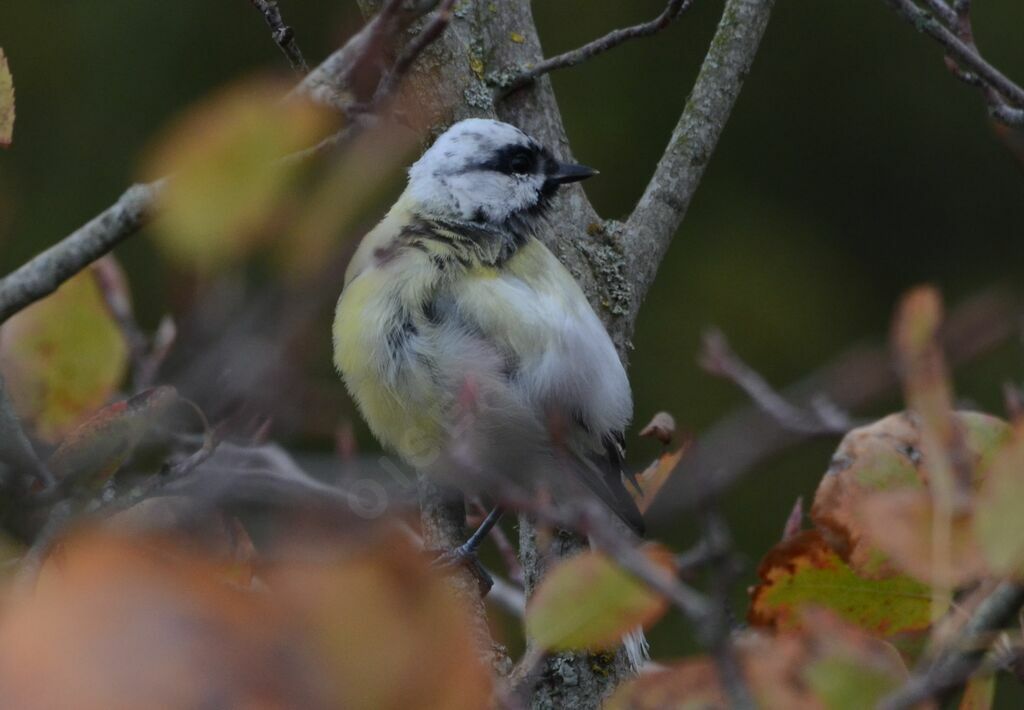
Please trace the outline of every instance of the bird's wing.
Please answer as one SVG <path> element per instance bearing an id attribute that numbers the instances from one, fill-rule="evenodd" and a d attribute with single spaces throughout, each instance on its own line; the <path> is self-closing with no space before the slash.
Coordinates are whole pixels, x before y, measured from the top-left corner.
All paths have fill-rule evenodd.
<path id="1" fill-rule="evenodd" d="M 496 352 L 505 353 L 505 383 L 534 419 L 546 443 L 560 445 L 569 455 L 558 460 L 637 532 L 643 532 L 643 520 L 623 482 L 622 431 L 630 419 L 632 406 L 628 380 L 609 336 L 574 279 L 539 241 L 533 240 L 520 248 L 503 269 L 472 272 L 457 285 L 455 309 Z"/>

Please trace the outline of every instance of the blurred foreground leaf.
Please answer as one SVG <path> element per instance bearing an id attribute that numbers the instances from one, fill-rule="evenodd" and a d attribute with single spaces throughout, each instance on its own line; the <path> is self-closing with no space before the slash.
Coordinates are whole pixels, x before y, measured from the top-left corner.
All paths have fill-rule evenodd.
<path id="1" fill-rule="evenodd" d="M 874 635 L 889 637 L 905 632 L 922 631 L 930 626 L 932 595 L 928 586 L 906 576 L 898 575 L 882 579 L 871 579 L 858 576 L 825 541 L 819 531 L 803 532 L 773 548 L 763 559 L 758 570 L 760 582 L 753 590 L 748 620 L 752 625 L 783 630 L 801 628 L 804 613 L 808 608 L 821 607 L 837 613 L 841 618 Z"/>
<path id="2" fill-rule="evenodd" d="M 993 706 L 996 687 L 996 677 L 992 674 L 986 675 L 975 675 L 969 679 L 964 689 L 959 706 L 959 710 L 990 710 Z"/>
<path id="3" fill-rule="evenodd" d="M 111 397 L 123 379 L 127 364 L 127 348 L 121 333 L 108 312 L 89 268 L 63 284 L 56 292 L 16 314 L 0 328 L 0 365 L 12 400 L 19 414 L 43 441 L 55 443 Z"/>
<path id="4" fill-rule="evenodd" d="M 33 593 L 13 596 L 0 613 L 0 683 L 5 707 L 24 709 L 70 707 L 85 710 L 124 708 L 345 708 L 353 710 L 423 708 L 475 710 L 488 705 L 492 683 L 471 642 L 469 623 L 443 580 L 433 574 L 420 554 L 402 539 L 302 541 L 276 552 L 274 560 L 259 566 L 262 584 L 240 586 L 231 563 L 166 537 L 113 535 L 87 531 L 60 542 L 44 564 Z M 247 545 L 234 543 L 234 558 Z"/>
<path id="5" fill-rule="evenodd" d="M 13 79 L 7 60 L 2 48 L 0 48 L 0 147 L 9 147 L 13 140 L 13 133 L 15 117 L 15 97 Z"/>
<path id="6" fill-rule="evenodd" d="M 314 655 L 325 663 L 333 706 L 357 710 L 403 710 L 411 707 L 441 710 L 476 710 L 490 705 L 491 677 L 474 642 L 469 615 L 444 579 L 406 539 L 393 534 L 372 545 L 342 551 L 338 559 L 306 564 L 300 561 L 274 567 L 265 575 L 269 585 L 281 597 L 289 620 L 311 639 Z"/>
<path id="7" fill-rule="evenodd" d="M 931 478 L 931 459 L 923 451 L 919 419 L 907 413 L 897 413 L 851 431 L 842 440 L 816 492 L 810 516 L 827 541 L 860 576 L 882 578 L 908 569 L 893 565 L 889 551 L 881 549 L 878 540 L 889 533 L 887 525 L 871 533 L 864 515 L 865 509 L 876 496 L 912 491 L 926 492 Z M 1010 426 L 1000 418 L 973 412 L 956 412 L 953 424 L 960 429 L 968 464 L 973 474 L 972 485 L 977 486 L 982 474 L 995 454 L 1010 437 Z"/>
<path id="8" fill-rule="evenodd" d="M 989 569 L 980 553 L 973 534 L 971 516 L 965 511 L 956 511 L 942 524 L 946 526 L 943 533 L 949 565 L 937 566 L 934 561 L 936 521 L 933 500 L 926 490 L 905 490 L 876 494 L 864 501 L 860 512 L 867 538 L 879 550 L 890 558 L 895 568 L 922 582 L 944 588 L 958 588 L 982 578 L 988 574 Z"/>
<path id="9" fill-rule="evenodd" d="M 145 391 L 128 399 L 111 404 L 101 409 L 70 433 L 51 456 L 48 463 L 51 472 L 60 480 L 72 479 L 98 487 L 118 470 L 150 427 L 166 416 L 170 408 L 179 400 L 176 392 L 172 387 L 164 386 Z"/>
<path id="10" fill-rule="evenodd" d="M 281 101 L 286 88 L 271 82 L 252 82 L 229 89 L 190 109 L 162 137 L 150 155 L 145 172 L 153 180 L 165 175 L 173 176 L 161 194 L 161 210 L 155 226 L 159 244 L 168 257 L 185 266 L 207 271 L 241 260 L 262 241 L 284 227 L 282 211 L 291 198 L 289 192 L 305 168 L 297 161 L 278 161 L 283 156 L 314 144 L 326 131 L 330 123 L 322 108 L 296 100 Z"/>
<path id="11" fill-rule="evenodd" d="M 552 650 L 580 649 L 601 650 L 617 646 L 623 635 L 639 626 L 649 626 L 667 611 L 667 601 L 603 554 L 596 551 L 587 551 L 555 566 L 545 578 L 529 602 L 526 613 L 526 628 L 528 636 L 542 647 Z M 666 548 L 651 545 L 643 551 L 654 563 L 674 574 L 672 555 Z"/>
<path id="12" fill-rule="evenodd" d="M 895 649 L 890 645 L 841 622 L 831 614 L 819 612 L 808 615 L 800 632 L 772 634 L 749 632 L 737 639 L 736 648 L 749 689 L 759 707 L 791 710 L 856 709 L 875 707 L 878 700 L 905 680 L 907 671 Z M 606 710 L 661 710 L 665 708 L 730 708 L 726 692 L 721 686 L 715 664 L 711 658 L 702 656 L 687 659 L 660 671 L 651 672 L 621 686 L 607 702 Z"/>
<path id="13" fill-rule="evenodd" d="M 1024 580 L 1024 474 L 1024 426 L 1017 424 L 1013 440 L 996 454 L 988 469 L 977 498 L 974 520 L 974 531 L 985 557 L 995 574 L 1012 576 Z"/>

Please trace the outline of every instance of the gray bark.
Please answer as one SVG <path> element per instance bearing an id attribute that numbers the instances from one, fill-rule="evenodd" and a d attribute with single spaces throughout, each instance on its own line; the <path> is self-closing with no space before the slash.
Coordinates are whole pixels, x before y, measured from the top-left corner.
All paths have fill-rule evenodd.
<path id="1" fill-rule="evenodd" d="M 720 23 L 691 94 L 668 145 L 640 202 L 625 223 L 603 220 L 592 207 L 579 184 L 562 191 L 552 211 L 548 226 L 539 235 L 579 281 L 594 308 L 604 320 L 624 361 L 641 305 L 674 234 L 682 221 L 752 63 L 775 0 L 727 0 Z M 540 62 L 544 57 L 529 0 L 506 0 L 500 3 L 479 1 L 462 3 L 447 32 L 423 54 L 405 86 L 405 101 L 423 111 L 434 136 L 459 119 L 477 116 L 497 118 L 518 126 L 565 159 L 573 156 L 550 80 L 546 75 L 495 103 L 500 88 L 526 67 Z M 548 657 L 532 698 L 532 708 L 594 708 L 630 673 L 621 649 L 613 654 L 561 653 Z M 537 548 L 536 529 L 528 519 L 520 518 L 520 553 L 526 578 L 527 600 L 544 573 L 547 561 L 567 557 L 587 548 L 587 541 L 567 533 L 556 534 L 554 547 L 545 554 Z M 380 6 L 379 0 L 359 0 L 365 13 Z M 515 32 L 523 41 L 511 40 Z"/>

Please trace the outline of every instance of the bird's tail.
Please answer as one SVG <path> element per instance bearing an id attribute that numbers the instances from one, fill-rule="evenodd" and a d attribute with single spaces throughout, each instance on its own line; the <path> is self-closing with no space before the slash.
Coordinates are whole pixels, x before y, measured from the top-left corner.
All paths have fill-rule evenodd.
<path id="1" fill-rule="evenodd" d="M 628 661 L 631 670 L 635 673 L 639 673 L 645 664 L 650 661 L 649 650 L 649 645 L 644 634 L 643 628 L 639 626 L 634 629 L 622 637 L 622 645 Z"/>

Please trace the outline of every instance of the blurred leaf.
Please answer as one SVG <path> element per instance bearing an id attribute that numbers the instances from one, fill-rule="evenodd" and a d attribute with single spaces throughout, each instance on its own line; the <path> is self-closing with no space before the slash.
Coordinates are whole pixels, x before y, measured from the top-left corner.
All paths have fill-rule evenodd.
<path id="1" fill-rule="evenodd" d="M 289 622 L 312 639 L 315 653 L 329 673 L 327 681 L 334 707 L 350 710 L 403 710 L 414 707 L 426 710 L 474 710 L 490 706 L 492 680 L 473 638 L 473 622 L 448 584 L 406 538 L 393 534 L 358 549 L 333 548 L 338 555 L 317 561 L 314 550 L 330 549 L 330 544 L 306 542 L 292 558 L 313 560 L 307 564 L 300 561 L 272 567 L 265 576 L 270 587 L 284 600 Z"/>
<path id="2" fill-rule="evenodd" d="M 900 491 L 923 491 L 931 478 L 930 458 L 923 452 L 919 419 L 906 413 L 898 413 L 852 431 L 845 436 L 833 457 L 829 470 L 818 486 L 810 516 L 828 542 L 860 576 L 882 578 L 897 572 L 888 557 L 868 534 L 862 516 L 865 501 L 880 493 Z M 954 422 L 963 433 L 968 464 L 974 473 L 974 486 L 994 454 L 1010 436 L 1009 424 L 995 417 L 973 412 L 956 412 Z"/>
<path id="3" fill-rule="evenodd" d="M 858 576 L 824 540 L 817 531 L 806 531 L 774 547 L 761 561 L 758 572 L 761 581 L 753 590 L 748 619 L 752 625 L 770 627 L 783 630 L 801 628 L 803 613 L 809 608 L 820 607 L 832 610 L 845 620 L 872 634 L 888 637 L 904 632 L 921 631 L 929 627 L 932 596 L 929 587 L 909 577 L 893 576 L 883 579 L 870 579 Z"/>
<path id="4" fill-rule="evenodd" d="M 930 518 L 932 526 L 930 564 L 932 583 L 937 587 L 940 581 L 952 580 L 955 575 L 952 542 L 953 518 L 968 505 L 972 474 L 967 458 L 962 429 L 956 423 L 953 412 L 953 395 L 939 339 L 939 331 L 943 317 L 941 298 L 935 288 L 919 287 L 906 295 L 899 306 L 893 326 L 893 341 L 902 378 L 907 407 L 920 421 L 920 450 L 929 463 L 929 491 L 932 501 Z M 938 617 L 938 604 L 934 614 Z"/>
<path id="5" fill-rule="evenodd" d="M 896 650 L 890 645 L 841 622 L 831 613 L 810 614 L 801 632 L 772 634 L 748 632 L 737 638 L 735 646 L 750 693 L 759 707 L 798 710 L 828 708 L 874 708 L 878 700 L 905 680 L 907 671 Z M 702 656 L 687 659 L 660 671 L 651 672 L 620 686 L 604 707 L 609 710 L 661 710 L 665 708 L 730 708 L 712 658 Z"/>
<path id="6" fill-rule="evenodd" d="M 684 446 L 673 452 L 665 452 L 643 471 L 637 474 L 636 481 L 640 489 L 639 493 L 631 488 L 629 489 L 641 513 L 646 512 L 653 503 L 656 497 L 675 469 L 689 446 Z"/>
<path id="7" fill-rule="evenodd" d="M 330 257 L 345 240 L 362 235 L 352 233 L 359 219 L 366 216 L 369 209 L 376 206 L 385 189 L 403 176 L 411 154 L 415 151 L 422 136 L 415 131 L 382 122 L 373 129 L 361 133 L 334 161 L 319 180 L 310 189 L 310 194 L 288 230 L 288 237 L 276 242 L 275 254 L 290 277 L 302 278 L 312 272 L 323 268 L 324 261 Z M 379 213 L 371 216 L 377 222 Z"/>
<path id="8" fill-rule="evenodd" d="M 146 173 L 152 180 L 167 174 L 173 176 L 161 194 L 161 212 L 155 224 L 158 243 L 168 257 L 183 265 L 206 271 L 239 261 L 261 242 L 283 228 L 282 211 L 292 197 L 288 194 L 305 168 L 300 162 L 277 159 L 315 143 L 330 126 L 323 108 L 299 101 L 281 101 L 287 88 L 270 82 L 250 82 L 227 90 L 189 110 L 162 137 L 148 159 Z"/>
<path id="9" fill-rule="evenodd" d="M 81 484 L 99 486 L 115 473 L 127 459 L 149 427 L 167 415 L 168 410 L 179 400 L 175 388 L 164 386 L 145 391 L 128 399 L 108 405 L 90 417 L 67 436 L 47 462 L 51 471 L 60 480 L 75 479 Z"/>
<path id="10" fill-rule="evenodd" d="M 1 47 L 0 49 L 0 147 L 9 147 L 13 140 L 13 133 L 15 117 L 15 96 L 13 80 L 6 57 Z"/>
<path id="11" fill-rule="evenodd" d="M 115 708 L 330 708 L 395 710 L 409 708 L 472 710 L 489 706 L 491 679 L 473 644 L 472 625 L 445 582 L 404 538 L 376 537 L 364 528 L 368 540 L 304 539 L 281 549 L 261 567 L 265 583 L 240 588 L 236 562 L 253 554 L 246 535 L 233 543 L 231 556 L 211 555 L 196 541 L 175 537 L 82 531 L 58 543 L 42 567 L 33 593 L 10 598 L 0 614 L 0 677 L 5 707 L 97 710 Z"/>
<path id="12" fill-rule="evenodd" d="M 899 686 L 899 679 L 881 669 L 876 670 L 846 658 L 834 657 L 818 661 L 808 666 L 804 674 L 808 684 L 829 710 L 861 710 L 865 708 L 876 707 L 879 701 Z"/>
<path id="13" fill-rule="evenodd" d="M 948 546 L 949 565 L 940 567 L 934 564 L 935 532 L 934 507 L 932 498 L 925 490 L 906 490 L 874 494 L 862 502 L 860 515 L 866 537 L 878 550 L 887 555 L 897 569 L 922 582 L 944 588 L 957 588 L 978 580 L 990 573 L 973 535 L 971 516 L 965 511 L 955 511 L 949 520 L 951 524 L 942 537 Z"/>
<path id="14" fill-rule="evenodd" d="M 993 457 L 977 497 L 974 519 L 974 530 L 983 553 L 995 574 L 1024 577 L 1024 517 L 1021 513 L 1024 508 L 1024 425 L 1017 425 L 1014 438 Z"/>
<path id="15" fill-rule="evenodd" d="M 667 601 L 600 552 L 586 551 L 555 566 L 544 579 L 530 600 L 526 612 L 526 628 L 528 637 L 544 648 L 552 650 L 578 649 L 601 650 L 614 647 L 626 633 L 638 626 L 649 626 L 667 611 Z M 661 546 L 649 545 L 643 551 L 652 562 L 674 574 L 671 552 Z"/>
<path id="16" fill-rule="evenodd" d="M 16 314 L 0 328 L 0 365 L 12 400 L 21 418 L 31 424 L 38 436 L 48 442 L 56 442 L 110 398 L 123 379 L 127 363 L 127 350 L 124 340 L 103 301 L 89 268 L 63 284 L 56 292 Z"/>
<path id="17" fill-rule="evenodd" d="M 727 707 L 726 700 L 718 682 L 717 673 L 713 660 L 705 656 L 686 659 L 670 665 L 666 669 L 644 674 L 619 686 L 603 706 L 604 710 L 714 710 Z"/>
<path id="18" fill-rule="evenodd" d="M 970 678 L 965 687 L 959 706 L 959 710 L 989 710 L 993 707 L 996 687 L 996 678 L 994 674 L 987 675 L 976 675 Z"/>
<path id="19" fill-rule="evenodd" d="M 21 708 L 72 707 L 84 710 L 120 708 L 277 707 L 324 707 L 309 667 L 311 660 L 270 596 L 243 593 L 222 582 L 220 567 L 165 542 L 149 541 L 145 544 L 119 537 L 89 533 L 63 541 L 43 566 L 34 592 L 8 603 L 0 620 L 0 676 L 5 706 Z"/>
<path id="20" fill-rule="evenodd" d="M 105 529 L 137 539 L 153 538 L 158 535 L 173 539 L 177 549 L 190 555 L 203 557 L 219 565 L 219 578 L 243 589 L 250 587 L 255 579 L 256 548 L 247 531 L 238 519 L 223 511 L 197 511 L 196 499 L 190 497 L 175 495 L 160 495 L 144 499 L 132 506 L 110 516 L 103 523 Z"/>

